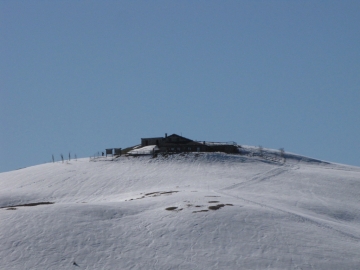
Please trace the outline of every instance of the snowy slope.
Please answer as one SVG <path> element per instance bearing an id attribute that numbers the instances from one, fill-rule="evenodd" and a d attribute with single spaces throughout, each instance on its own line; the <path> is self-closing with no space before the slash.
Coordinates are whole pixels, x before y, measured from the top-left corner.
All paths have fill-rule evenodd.
<path id="1" fill-rule="evenodd" d="M 148 157 L 123 157 L 113 160 L 104 157 L 93 161 L 85 159 L 63 163 L 46 164 L 0 174 L 0 253 L 0 269 L 360 269 L 360 211 L 360 168 L 322 162 L 288 154 L 286 163 L 254 156 L 229 155 L 218 153 L 201 153 L 154 158 Z M 40 202 L 54 202 L 35 206 L 16 206 Z"/>

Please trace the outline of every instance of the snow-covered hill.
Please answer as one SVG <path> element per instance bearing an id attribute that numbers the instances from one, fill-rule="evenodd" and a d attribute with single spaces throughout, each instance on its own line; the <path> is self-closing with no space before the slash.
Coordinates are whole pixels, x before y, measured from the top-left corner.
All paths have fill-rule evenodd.
<path id="1" fill-rule="evenodd" d="M 185 154 L 165 157 L 121 157 L 112 161 L 108 158 L 100 158 L 93 161 L 86 159 L 62 163 L 51 163 L 0 174 L 0 269 L 360 269 L 360 168 L 323 162 L 287 154 L 285 164 L 279 160 L 249 155 L 229 155 L 218 153 Z M 268 151 L 268 158 L 274 152 Z"/>

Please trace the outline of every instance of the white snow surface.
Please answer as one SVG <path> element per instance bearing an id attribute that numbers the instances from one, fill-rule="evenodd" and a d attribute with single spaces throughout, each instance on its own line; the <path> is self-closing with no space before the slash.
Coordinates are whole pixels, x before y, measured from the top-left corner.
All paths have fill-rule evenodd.
<path id="1" fill-rule="evenodd" d="M 219 153 L 185 154 L 172 155 L 165 157 L 121 157 L 116 159 L 100 158 L 94 161 L 83 159 L 62 163 L 50 163 L 0 174 L 0 269 L 11 269 L 360 269 L 360 168 L 337 164 L 322 162 L 293 155 L 284 162 L 274 162 L 254 156 L 230 155 Z M 19 206 L 27 203 L 54 202 L 35 206 Z M 208 207 L 224 204 L 220 209 L 211 211 Z M 170 207 L 178 207 L 174 210 L 165 210 Z"/>
<path id="2" fill-rule="evenodd" d="M 134 149 L 130 151 L 129 150 L 129 154 L 138 155 L 148 155 L 153 154 L 155 150 L 159 150 L 158 146 L 156 145 L 148 145 L 150 146 L 146 146 L 139 148 Z"/>

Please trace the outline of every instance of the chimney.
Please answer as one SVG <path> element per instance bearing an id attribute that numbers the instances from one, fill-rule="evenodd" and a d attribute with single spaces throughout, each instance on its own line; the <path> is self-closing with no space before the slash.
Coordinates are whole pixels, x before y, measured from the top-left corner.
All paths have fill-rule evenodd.
<path id="1" fill-rule="evenodd" d="M 167 138 L 167 133 L 165 133 L 165 138 Z"/>

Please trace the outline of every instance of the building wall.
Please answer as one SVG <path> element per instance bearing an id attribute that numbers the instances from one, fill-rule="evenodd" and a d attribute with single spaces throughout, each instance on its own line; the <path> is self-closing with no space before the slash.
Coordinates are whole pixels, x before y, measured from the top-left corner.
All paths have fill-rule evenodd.
<path id="1" fill-rule="evenodd" d="M 161 147 L 160 148 L 160 152 L 167 152 L 171 153 L 184 152 L 208 152 L 207 146 L 199 144 L 167 144 Z"/>
<path id="2" fill-rule="evenodd" d="M 238 153 L 238 148 L 236 146 L 232 145 L 215 145 L 211 146 L 211 148 L 213 152 L 217 152 L 234 153 Z"/>
<path id="3" fill-rule="evenodd" d="M 142 138 L 141 141 L 141 146 L 155 145 L 159 145 L 163 142 L 164 138 L 162 137 L 156 137 L 154 138 Z"/>
<path id="4" fill-rule="evenodd" d="M 141 140 L 141 146 L 156 145 L 159 147 L 159 152 L 168 152 L 172 153 L 181 152 L 217 152 L 234 153 L 238 153 L 238 150 L 236 146 L 232 145 L 221 144 L 217 145 L 216 144 L 208 145 L 204 142 L 196 142 L 178 135 L 174 134 L 169 136 L 165 135 L 165 137 L 143 138 Z"/>

